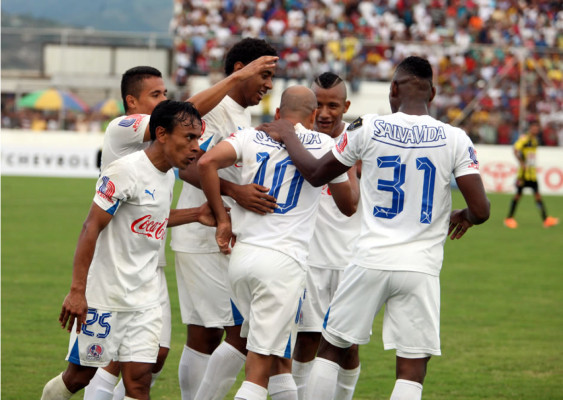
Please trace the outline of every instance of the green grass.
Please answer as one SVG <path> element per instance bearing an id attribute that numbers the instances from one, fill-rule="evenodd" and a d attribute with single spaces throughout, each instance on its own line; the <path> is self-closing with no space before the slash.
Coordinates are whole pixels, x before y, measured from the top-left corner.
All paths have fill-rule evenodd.
<path id="1" fill-rule="evenodd" d="M 471 229 L 461 241 L 448 241 L 442 276 L 442 356 L 431 360 L 424 388 L 424 399 L 563 399 L 563 313 L 561 309 L 563 302 L 563 225 L 544 230 L 530 195 L 524 197 L 517 211 L 518 229 L 510 230 L 501 225 L 511 200 L 509 195 L 489 195 L 492 205 L 491 219 L 484 225 Z M 57 321 L 61 304 L 70 284 L 73 254 L 78 235 L 92 199 L 95 179 L 26 178 L 2 177 L 2 295 L 2 360 L 1 395 L 4 400 L 39 399 L 44 384 L 67 366 L 64 360 L 68 343 L 68 334 L 60 328 Z M 362 371 L 354 399 L 388 399 L 394 383 L 394 353 L 381 350 L 381 315 L 374 322 L 372 342 L 361 348 Z M 173 321 L 172 348 L 163 372 L 152 392 L 154 399 L 180 399 L 177 368 L 186 334 L 180 319 L 172 252 L 168 251 L 167 275 L 172 304 Z M 545 202 L 551 215 L 563 217 L 563 197 L 545 197 Z M 454 204 L 460 207 L 463 203 L 458 193 L 454 193 Z M 238 382 L 226 398 L 233 398 Z"/>

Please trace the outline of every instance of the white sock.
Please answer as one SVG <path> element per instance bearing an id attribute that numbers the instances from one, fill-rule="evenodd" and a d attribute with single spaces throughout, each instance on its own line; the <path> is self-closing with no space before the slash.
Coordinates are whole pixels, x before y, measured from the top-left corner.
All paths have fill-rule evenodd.
<path id="1" fill-rule="evenodd" d="M 250 382 L 244 381 L 235 396 L 235 400 L 266 400 L 268 392 L 266 388 Z"/>
<path id="2" fill-rule="evenodd" d="M 63 381 L 62 376 L 63 372 L 56 377 L 50 380 L 44 387 L 42 394 L 41 400 L 65 400 L 69 399 L 74 395 L 67 388 Z"/>
<path id="3" fill-rule="evenodd" d="M 297 387 L 297 395 L 299 400 L 303 400 L 307 382 L 310 373 L 313 366 L 313 361 L 303 363 L 295 360 L 292 360 L 292 375 Z"/>
<path id="4" fill-rule="evenodd" d="M 272 400 L 297 400 L 297 387 L 292 375 L 289 373 L 285 373 L 272 376 L 269 379 L 268 388 L 268 392 Z"/>
<path id="5" fill-rule="evenodd" d="M 335 400 L 352 400 L 356 384 L 358 380 L 360 373 L 360 365 L 356 369 L 348 370 L 341 368 L 339 370 L 336 389 L 335 396 Z"/>
<path id="6" fill-rule="evenodd" d="M 305 392 L 305 400 L 315 400 L 319 399 L 328 400 L 334 399 L 336 388 L 336 384 L 340 367 L 337 363 L 321 358 L 317 357 L 314 362 L 309 378 Z"/>
<path id="7" fill-rule="evenodd" d="M 210 355 L 198 352 L 184 345 L 184 347 L 179 365 L 179 380 L 182 400 L 192 400 L 194 399 L 202 381 L 205 372 L 210 358 Z"/>
<path id="8" fill-rule="evenodd" d="M 85 387 L 84 394 L 84 400 L 112 400 L 114 388 L 118 380 L 118 376 L 115 376 L 102 368 L 98 368 L 94 377 L 90 380 L 89 384 Z"/>
<path id="9" fill-rule="evenodd" d="M 123 381 L 123 379 L 120 379 L 113 391 L 113 396 L 112 400 L 124 400 L 125 396 L 125 389 Z"/>
<path id="10" fill-rule="evenodd" d="M 161 371 L 154 373 L 152 373 L 150 386 L 151 388 L 153 387 L 155 383 L 162 371 L 161 369 Z"/>
<path id="11" fill-rule="evenodd" d="M 392 393 L 390 399 L 391 400 L 420 400 L 421 398 L 423 385 L 419 383 L 412 381 L 401 379 L 397 379 Z"/>
<path id="12" fill-rule="evenodd" d="M 196 396 L 194 400 L 222 400 L 228 393 L 230 389 L 235 382 L 237 376 L 245 362 L 246 356 L 241 353 L 234 347 L 228 343 L 224 341 L 215 349 L 209 360 L 206 371 Z"/>

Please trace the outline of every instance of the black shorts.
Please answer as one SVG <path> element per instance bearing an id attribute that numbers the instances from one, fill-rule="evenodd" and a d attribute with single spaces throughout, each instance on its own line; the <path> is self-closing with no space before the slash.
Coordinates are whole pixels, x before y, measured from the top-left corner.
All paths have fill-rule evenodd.
<path id="1" fill-rule="evenodd" d="M 531 188 L 537 195 L 538 191 L 538 182 L 535 180 L 525 180 L 523 181 L 517 181 L 516 185 L 517 189 L 517 193 L 520 195 L 525 187 Z"/>

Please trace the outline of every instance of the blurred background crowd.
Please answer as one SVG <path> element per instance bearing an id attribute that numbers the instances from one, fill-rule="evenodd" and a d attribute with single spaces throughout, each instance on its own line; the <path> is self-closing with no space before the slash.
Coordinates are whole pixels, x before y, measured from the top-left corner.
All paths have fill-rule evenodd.
<path id="1" fill-rule="evenodd" d="M 351 95 L 360 91 L 364 81 L 389 81 L 397 63 L 408 54 L 426 56 L 434 67 L 438 91 L 432 107 L 433 116 L 465 129 L 476 143 L 512 144 L 521 133 L 521 128 L 534 119 L 542 125 L 541 143 L 548 146 L 563 145 L 563 9 L 560 1 L 550 0 L 527 1 L 523 0 L 388 0 L 357 1 L 309 0 L 174 0 L 174 9 L 169 29 L 173 39 L 173 82 L 185 98 L 190 95 L 190 80 L 195 76 L 209 76 L 211 84 L 223 77 L 223 57 L 230 46 L 244 36 L 262 37 L 276 47 L 281 58 L 276 75 L 284 86 L 296 83 L 309 84 L 316 75 L 329 70 L 339 74 L 348 82 Z M 58 129 L 58 120 L 32 110 L 18 110 L 24 114 L 1 119 L 4 126 Z M 103 129 L 108 116 L 101 112 L 83 114 L 70 112 L 65 118 L 65 129 Z"/>

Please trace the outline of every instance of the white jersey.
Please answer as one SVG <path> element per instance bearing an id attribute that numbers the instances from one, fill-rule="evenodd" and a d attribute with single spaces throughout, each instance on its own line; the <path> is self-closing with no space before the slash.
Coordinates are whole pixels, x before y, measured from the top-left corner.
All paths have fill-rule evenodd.
<path id="1" fill-rule="evenodd" d="M 358 160 L 362 160 L 362 178 L 360 184 L 362 211 L 362 223 L 360 236 L 353 260 L 355 264 L 368 268 L 387 270 L 414 271 L 439 276 L 443 259 L 443 246 L 446 239 L 451 208 L 451 175 L 458 177 L 469 174 L 478 174 L 478 163 L 472 142 L 463 130 L 441 122 L 429 116 L 408 115 L 400 112 L 385 116 L 369 114 L 353 122 L 332 151 L 336 158 L 345 165 L 352 166 Z"/>
<path id="2" fill-rule="evenodd" d="M 97 190 L 93 201 L 105 211 L 113 215 L 112 220 L 100 234 L 98 238 L 94 255 L 88 274 L 86 294 L 88 305 L 96 308 L 120 311 L 134 311 L 159 306 L 159 280 L 157 274 L 158 249 L 164 239 L 169 216 L 175 177 L 172 169 L 165 173 L 157 169 L 143 150 L 120 158 L 106 167 L 97 183 Z"/>
<path id="3" fill-rule="evenodd" d="M 242 162 L 241 183 L 256 183 L 270 188 L 269 194 L 277 198 L 277 207 L 274 213 L 262 215 L 248 211 L 235 204 L 231 211 L 233 223 L 233 233 L 237 235 L 237 242 L 246 243 L 276 250 L 284 253 L 305 264 L 308 252 L 307 248 L 313 232 L 321 191 L 320 187 L 314 187 L 305 180 L 293 164 L 285 148 L 280 143 L 273 141 L 266 133 L 253 129 L 247 129 L 232 134 L 227 140 L 234 148 L 237 154 L 237 162 Z M 298 124 L 297 134 L 304 146 L 318 158 L 325 154 L 334 144 L 333 139 L 324 134 L 308 130 Z M 346 181 L 348 175 L 344 174 L 331 181 L 337 183 Z"/>
<path id="4" fill-rule="evenodd" d="M 132 114 L 118 117 L 111 121 L 106 130 L 103 143 L 101 165 L 101 170 L 114 161 L 126 155 L 145 149 L 150 145 L 149 141 L 144 142 L 144 136 L 150 120 L 150 115 L 144 114 Z M 163 241 L 159 254 L 159 266 L 166 266 L 165 245 L 165 241 Z"/>
<path id="5" fill-rule="evenodd" d="M 251 123 L 251 116 L 249 111 L 238 104 L 231 97 L 226 96 L 217 106 L 204 117 L 205 129 L 199 143 L 202 150 L 207 151 L 222 140 L 226 138 L 233 132 L 250 127 Z M 171 228 L 172 232 L 171 246 L 174 251 L 193 253 L 204 253 L 219 252 L 215 237 L 215 228 L 197 224 L 189 224 Z M 206 202 L 207 200 L 202 190 L 195 187 L 184 181 L 178 203 L 176 208 L 186 208 L 197 207 Z M 222 178 L 238 184 L 240 173 L 238 167 L 234 166 L 220 171 L 219 174 Z M 231 198 L 223 197 L 224 200 L 231 208 L 234 202 Z"/>
<path id="6" fill-rule="evenodd" d="M 349 263 L 353 255 L 354 247 L 359 236 L 361 220 L 361 213 L 359 209 L 356 213 L 349 217 L 343 214 L 338 208 L 333 199 L 327 184 L 322 187 L 321 196 L 318 213 L 313 235 L 309 245 L 309 250 L 308 265 L 320 268 L 336 269 L 343 270 L 345 266 Z"/>
<path id="7" fill-rule="evenodd" d="M 112 120 L 109 124 L 104 135 L 101 163 L 101 170 L 117 159 L 137 151 L 144 150 L 151 142 L 143 142 L 146 129 L 149 123 L 150 116 L 145 114 L 133 114 L 118 117 Z"/>

